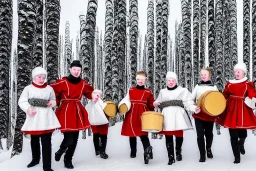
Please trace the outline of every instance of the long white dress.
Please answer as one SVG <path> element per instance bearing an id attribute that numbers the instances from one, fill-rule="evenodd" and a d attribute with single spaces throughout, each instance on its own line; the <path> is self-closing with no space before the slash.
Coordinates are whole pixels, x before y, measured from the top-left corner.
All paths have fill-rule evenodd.
<path id="1" fill-rule="evenodd" d="M 52 104 L 56 105 L 56 99 L 55 94 L 53 88 L 48 85 L 44 88 L 39 88 L 31 84 L 25 87 L 19 99 L 18 104 L 21 109 L 26 113 L 26 119 L 21 131 L 40 131 L 49 130 L 57 128 L 60 128 L 60 124 L 52 108 L 53 107 L 43 107 L 33 106 L 33 108 L 36 112 L 37 113 L 33 116 L 27 114 L 28 108 L 32 106 L 28 102 L 29 99 L 34 98 L 42 99 L 51 101 L 53 103 Z"/>
<path id="2" fill-rule="evenodd" d="M 176 89 L 172 90 L 168 90 L 167 88 L 163 89 L 161 89 L 158 98 L 157 97 L 156 101 L 161 102 L 173 100 L 181 100 L 185 108 L 185 109 L 179 106 L 170 106 L 163 108 L 162 112 L 161 112 L 164 116 L 164 122 L 163 131 L 187 130 L 192 129 L 193 129 L 193 127 L 190 119 L 186 111 L 187 110 L 194 112 L 195 112 L 196 106 L 194 105 L 194 101 L 192 100 L 191 93 L 185 88 L 178 86 Z"/>

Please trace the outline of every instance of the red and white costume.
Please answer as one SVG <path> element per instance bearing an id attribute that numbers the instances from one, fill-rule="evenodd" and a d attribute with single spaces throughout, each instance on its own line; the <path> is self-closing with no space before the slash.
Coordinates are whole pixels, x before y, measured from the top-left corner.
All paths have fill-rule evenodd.
<path id="1" fill-rule="evenodd" d="M 124 119 L 122 128 L 121 135 L 126 136 L 134 137 L 137 136 L 148 135 L 148 133 L 143 131 L 142 132 L 142 128 L 141 117 L 143 112 L 148 111 L 153 111 L 154 109 L 153 103 L 154 101 L 154 96 L 150 90 L 148 88 L 140 89 L 134 87 L 129 90 L 129 91 L 126 96 L 119 104 L 120 107 L 120 105 L 129 101 L 131 102 L 131 106 L 129 111 L 125 114 L 125 119 Z"/>
<path id="2" fill-rule="evenodd" d="M 93 88 L 89 83 L 84 80 L 80 79 L 82 80 L 77 84 L 73 84 L 68 81 L 66 77 L 63 78 L 56 81 L 56 83 L 52 84 L 51 85 L 55 91 L 56 97 L 56 101 L 59 106 L 56 111 L 56 114 L 58 118 L 61 125 L 61 131 L 64 132 L 69 132 L 88 129 L 86 128 L 90 127 L 90 124 L 88 118 L 88 114 L 86 110 L 82 104 L 81 103 L 81 99 L 83 95 L 88 99 L 92 99 L 92 93 L 94 89 Z"/>
<path id="3" fill-rule="evenodd" d="M 253 112 L 253 110 L 246 105 L 244 101 L 247 96 L 251 99 L 256 96 L 255 87 L 253 83 L 254 82 L 249 82 L 246 77 L 240 80 L 231 80 L 227 83 L 223 92 L 223 94 L 227 100 L 227 104 L 226 109 L 223 114 L 220 115 L 218 120 L 217 121 L 219 124 L 225 127 L 234 129 L 236 128 L 251 129 L 255 129 L 256 127 L 256 117 Z"/>

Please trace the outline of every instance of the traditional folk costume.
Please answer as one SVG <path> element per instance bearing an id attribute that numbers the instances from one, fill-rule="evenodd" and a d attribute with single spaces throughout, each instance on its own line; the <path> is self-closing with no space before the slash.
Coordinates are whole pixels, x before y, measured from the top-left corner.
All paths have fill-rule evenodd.
<path id="1" fill-rule="evenodd" d="M 216 117 L 211 116 L 207 114 L 202 111 L 201 110 L 198 114 L 194 114 L 192 115 L 195 120 L 195 124 L 197 135 L 197 140 L 198 146 L 200 153 L 200 157 L 199 162 L 205 162 L 206 159 L 205 154 L 207 150 L 207 157 L 209 158 L 213 158 L 212 151 L 211 153 L 211 148 L 213 140 L 213 128 Z M 192 92 L 192 98 L 197 102 L 202 94 L 210 90 L 214 91 L 218 91 L 217 86 L 212 84 L 212 82 L 210 81 L 205 82 L 201 81 L 201 82 L 197 84 Z M 205 141 L 204 139 L 204 135 L 206 139 Z"/>
<path id="2" fill-rule="evenodd" d="M 181 87 L 176 84 L 173 88 L 169 88 L 161 89 L 158 97 L 155 102 L 160 102 L 160 106 L 161 112 L 164 116 L 164 120 L 163 131 L 160 132 L 160 134 L 164 134 L 166 138 L 166 146 L 168 154 L 169 161 L 168 166 L 175 162 L 174 155 L 174 151 L 173 136 L 177 137 L 176 138 L 176 158 L 178 162 L 182 160 L 181 150 L 182 152 L 183 134 L 183 130 L 188 130 L 193 128 L 190 118 L 186 110 L 195 112 L 196 107 L 192 99 L 191 94 L 186 88 Z M 177 75 L 173 72 L 168 72 L 165 79 L 171 78 L 175 79 L 177 83 Z"/>
<path id="3" fill-rule="evenodd" d="M 220 115 L 217 121 L 219 124 L 229 129 L 230 136 L 231 140 L 231 144 L 233 152 L 235 159 L 234 163 L 240 163 L 240 153 L 245 155 L 244 144 L 245 140 L 247 136 L 247 132 L 246 129 L 256 129 L 256 118 L 253 112 L 252 108 L 246 105 L 245 99 L 255 99 L 256 95 L 254 83 L 247 80 L 247 76 L 239 80 L 230 80 L 226 85 L 223 94 L 227 100 L 226 109 L 223 114 Z M 238 69 L 242 70 L 246 75 L 246 65 L 244 63 L 235 65 L 234 70 Z"/>
<path id="4" fill-rule="evenodd" d="M 139 136 L 143 145 L 144 151 L 144 158 L 145 164 L 147 164 L 149 159 L 153 159 L 152 147 L 150 144 L 148 136 L 148 132 L 146 132 L 142 131 L 142 124 L 141 117 L 143 112 L 148 111 L 153 111 L 154 109 L 153 103 L 154 101 L 154 96 L 151 91 L 143 86 L 136 85 L 138 86 L 131 88 L 128 92 L 126 96 L 119 104 L 119 106 L 125 103 L 131 103 L 131 104 L 129 111 L 125 114 L 125 118 L 123 122 L 122 128 L 121 135 L 125 136 L 129 136 L 129 139 L 131 151 L 130 157 L 133 158 L 137 157 L 136 156 L 137 148 L 137 141 L 136 137 Z"/>
<path id="5" fill-rule="evenodd" d="M 52 88 L 46 83 L 42 85 L 38 85 L 33 81 L 32 84 L 25 87 L 19 99 L 18 104 L 21 109 L 26 113 L 26 119 L 21 131 L 27 134 L 31 134 L 31 140 L 32 162 L 26 167 L 32 167 L 36 165 L 40 162 L 40 144 L 39 139 L 41 139 L 42 147 L 43 167 L 44 171 L 52 171 L 51 166 L 51 139 L 52 133 L 55 129 L 60 127 L 60 124 L 52 108 L 56 105 L 55 94 Z M 33 79 L 38 75 L 42 74 L 47 75 L 47 73 L 44 69 L 40 67 L 36 67 L 32 72 L 32 77 Z M 31 108 L 37 113 L 34 115 L 30 115 L 28 112 L 29 108 Z M 48 107 L 47 105 L 50 100 L 52 106 Z"/>
<path id="6" fill-rule="evenodd" d="M 92 99 L 92 93 L 94 89 L 89 83 L 79 77 L 74 77 L 71 73 L 68 77 L 64 77 L 56 81 L 57 82 L 51 85 L 55 91 L 57 104 L 59 106 L 56 110 L 56 114 L 58 118 L 61 125 L 60 131 L 64 134 L 64 138 L 60 146 L 60 148 L 55 154 L 55 160 L 58 162 L 65 151 L 64 162 L 66 168 L 73 169 L 74 167 L 72 163 L 72 158 L 74 154 L 76 148 L 79 135 L 79 130 L 84 130 L 90 127 L 90 124 L 88 118 L 88 114 L 81 102 L 81 99 L 84 95 L 88 99 Z M 79 61 L 73 61 L 70 68 L 75 67 L 82 67 Z"/>
<path id="7" fill-rule="evenodd" d="M 96 102 L 88 101 L 88 103 L 85 108 L 88 111 L 90 124 L 91 124 L 91 128 L 93 133 L 93 140 L 95 151 L 96 156 L 99 155 L 100 155 L 101 158 L 106 159 L 108 158 L 108 156 L 105 151 L 106 151 L 107 139 L 109 123 L 108 119 L 104 112 L 105 111 L 103 111 L 107 104 L 105 103 L 100 99 Z M 101 96 L 102 92 L 99 90 L 94 90 L 94 93 L 99 93 Z"/>

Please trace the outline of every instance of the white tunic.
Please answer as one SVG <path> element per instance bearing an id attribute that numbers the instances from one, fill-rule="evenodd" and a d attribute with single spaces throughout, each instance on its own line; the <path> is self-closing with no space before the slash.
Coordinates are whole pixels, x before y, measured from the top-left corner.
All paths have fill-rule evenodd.
<path id="1" fill-rule="evenodd" d="M 28 115 L 27 111 L 31 106 L 28 102 L 29 99 L 34 98 L 42 99 L 51 101 L 54 106 L 56 105 L 56 99 L 55 94 L 53 88 L 48 85 L 44 88 L 38 88 L 34 86 L 32 84 L 25 87 L 19 99 L 18 104 L 22 110 L 26 113 L 26 119 L 24 124 L 22 128 L 20 129 L 23 131 L 41 131 L 54 129 L 60 127 L 60 124 L 52 108 L 53 107 L 41 107 L 33 106 L 33 108 L 36 112 L 35 116 Z"/>
<path id="2" fill-rule="evenodd" d="M 197 84 L 193 90 L 192 92 L 192 96 L 193 100 L 195 100 L 197 102 L 201 95 L 207 91 L 211 90 L 214 91 L 218 91 L 217 87 L 218 86 L 214 85 L 201 84 L 199 85 Z"/>
<path id="3" fill-rule="evenodd" d="M 163 108 L 162 114 L 164 115 L 164 122 L 163 131 L 167 131 L 184 130 L 193 129 L 190 119 L 184 108 L 177 106 L 170 106 Z M 196 106 L 194 105 L 194 101 L 192 100 L 191 93 L 185 88 L 178 86 L 176 89 L 172 90 L 168 90 L 167 88 L 160 90 L 159 97 L 155 100 L 157 101 L 161 103 L 161 102 L 173 100 L 182 100 L 183 104 L 186 109 L 190 111 L 195 112 Z"/>

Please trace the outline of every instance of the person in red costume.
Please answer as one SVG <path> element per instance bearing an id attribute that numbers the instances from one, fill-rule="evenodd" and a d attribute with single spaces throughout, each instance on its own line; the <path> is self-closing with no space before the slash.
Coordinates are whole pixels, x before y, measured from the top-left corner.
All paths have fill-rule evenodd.
<path id="1" fill-rule="evenodd" d="M 146 132 L 142 131 L 142 124 L 141 117 L 143 112 L 148 111 L 153 111 L 154 109 L 153 103 L 154 101 L 154 96 L 150 90 L 151 89 L 145 88 L 145 85 L 147 76 L 145 72 L 143 71 L 139 71 L 136 75 L 136 79 L 137 85 L 129 90 L 126 96 L 119 104 L 119 106 L 125 103 L 130 102 L 131 106 L 129 110 L 125 115 L 125 118 L 122 127 L 121 135 L 130 137 L 129 138 L 130 145 L 131 151 L 130 155 L 131 159 L 136 157 L 137 149 L 137 138 L 135 137 L 139 136 L 143 145 L 144 151 L 144 160 L 145 164 L 148 164 L 149 160 L 149 159 L 153 159 L 152 147 L 150 144 L 148 136 L 148 132 Z"/>
<path id="2" fill-rule="evenodd" d="M 60 146 L 60 148 L 55 154 L 55 160 L 59 161 L 63 153 L 65 153 L 64 160 L 64 166 L 69 169 L 73 169 L 74 167 L 72 163 L 72 158 L 74 154 L 76 148 L 79 135 L 79 130 L 84 130 L 90 127 L 90 124 L 88 118 L 88 114 L 81 102 L 82 95 L 89 99 L 91 99 L 96 102 L 97 101 L 94 100 L 98 98 L 92 96 L 94 90 L 92 86 L 87 82 L 80 77 L 82 66 L 78 60 L 74 60 L 70 65 L 70 75 L 61 79 L 57 80 L 56 83 L 52 84 L 51 85 L 56 95 L 56 100 L 58 107 L 56 110 L 56 114 L 61 125 L 60 131 L 64 134 L 64 138 Z"/>
<path id="3" fill-rule="evenodd" d="M 226 85 L 223 94 L 227 101 L 226 109 L 223 114 L 220 115 L 217 121 L 219 124 L 229 129 L 230 136 L 231 140 L 231 145 L 235 159 L 234 162 L 235 164 L 240 163 L 240 153 L 245 154 L 244 144 L 247 136 L 247 129 L 256 129 L 256 118 L 254 115 L 252 108 L 246 105 L 245 99 L 249 99 L 254 100 L 256 96 L 255 88 L 253 82 L 248 81 L 246 75 L 247 71 L 245 63 L 239 63 L 234 66 L 234 70 L 235 80 L 229 80 Z"/>
<path id="4" fill-rule="evenodd" d="M 195 125 L 197 134 L 197 141 L 200 154 L 200 157 L 199 162 L 205 162 L 206 158 L 206 154 L 208 158 L 213 158 L 213 155 L 211 149 L 212 144 L 213 140 L 213 128 L 216 117 L 208 115 L 202 111 L 200 111 L 200 113 L 192 115 L 195 121 Z M 192 98 L 197 102 L 202 94 L 209 90 L 214 91 L 218 91 L 217 86 L 213 84 L 211 80 L 210 79 L 211 73 L 211 69 L 209 68 L 202 68 L 200 72 L 201 81 L 196 85 L 192 92 Z"/>

